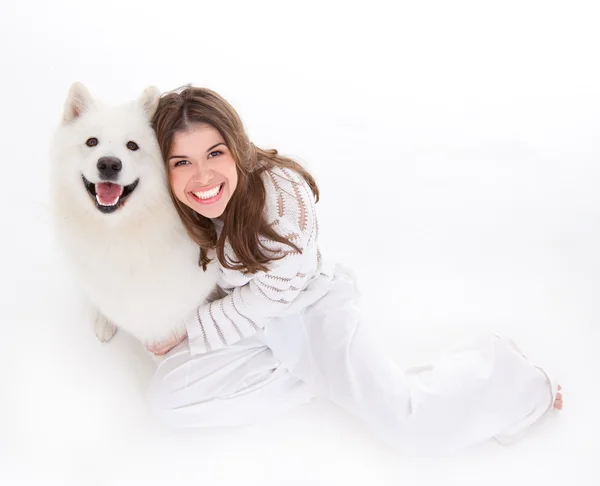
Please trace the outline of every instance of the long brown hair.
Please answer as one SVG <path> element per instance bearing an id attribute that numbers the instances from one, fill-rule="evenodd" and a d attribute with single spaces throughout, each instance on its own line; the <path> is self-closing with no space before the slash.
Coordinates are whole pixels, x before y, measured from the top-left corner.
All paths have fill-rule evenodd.
<path id="1" fill-rule="evenodd" d="M 316 182 L 309 172 L 292 159 L 279 155 L 276 149 L 263 150 L 251 143 L 245 131 L 239 115 L 225 99 L 211 89 L 187 86 L 182 89 L 164 94 L 160 100 L 152 121 L 165 165 L 165 171 L 169 173 L 167 160 L 174 134 L 178 132 L 190 130 L 195 124 L 201 123 L 210 125 L 220 132 L 236 163 L 238 183 L 223 215 L 223 228 L 218 242 L 215 228 L 211 221 L 179 201 L 170 188 L 171 198 L 189 235 L 200 247 L 199 263 L 205 269 L 209 262 L 208 251 L 216 248 L 217 258 L 223 267 L 249 273 L 268 270 L 267 264 L 276 258 L 267 254 L 259 236 L 290 246 L 293 250 L 300 251 L 293 243 L 276 232 L 265 218 L 266 191 L 261 175 L 264 171 L 277 167 L 289 168 L 305 179 L 318 202 L 319 192 Z M 224 246 L 227 238 L 238 260 L 231 261 L 225 257 Z"/>

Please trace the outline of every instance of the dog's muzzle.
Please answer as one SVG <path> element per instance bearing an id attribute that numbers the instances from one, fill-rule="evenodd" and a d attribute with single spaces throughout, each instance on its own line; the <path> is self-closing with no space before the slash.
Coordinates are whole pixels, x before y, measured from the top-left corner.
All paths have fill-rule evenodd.
<path id="1" fill-rule="evenodd" d="M 86 189 L 94 201 L 97 209 L 102 212 L 107 214 L 115 211 L 124 204 L 127 199 L 133 192 L 139 184 L 139 179 L 137 179 L 131 184 L 124 186 L 108 181 L 93 183 L 88 180 L 82 175 L 83 182 Z M 107 166 L 104 170 L 108 173 L 116 169 Z M 108 158 L 101 158 L 98 163 L 100 165 L 100 160 Z M 120 169 L 119 167 L 117 174 Z"/>

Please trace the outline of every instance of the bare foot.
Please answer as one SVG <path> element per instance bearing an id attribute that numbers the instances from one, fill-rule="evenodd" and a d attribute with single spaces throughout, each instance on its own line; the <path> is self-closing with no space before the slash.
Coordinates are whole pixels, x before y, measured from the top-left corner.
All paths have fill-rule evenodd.
<path id="1" fill-rule="evenodd" d="M 562 386 L 558 385 L 558 390 L 554 403 L 554 408 L 560 411 L 563 407 L 563 396 L 561 392 L 560 393 L 561 387 Z"/>

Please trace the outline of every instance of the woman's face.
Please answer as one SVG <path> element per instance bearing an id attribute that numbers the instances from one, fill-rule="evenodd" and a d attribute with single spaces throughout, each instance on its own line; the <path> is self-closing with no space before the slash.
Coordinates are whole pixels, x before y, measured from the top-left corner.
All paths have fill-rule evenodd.
<path id="1" fill-rule="evenodd" d="M 190 130 L 175 133 L 167 159 L 169 171 L 169 177 L 171 188 L 177 199 L 198 213 L 208 218 L 219 218 L 223 213 L 236 188 L 238 179 L 235 161 L 219 131 L 207 124 L 194 124 Z"/>

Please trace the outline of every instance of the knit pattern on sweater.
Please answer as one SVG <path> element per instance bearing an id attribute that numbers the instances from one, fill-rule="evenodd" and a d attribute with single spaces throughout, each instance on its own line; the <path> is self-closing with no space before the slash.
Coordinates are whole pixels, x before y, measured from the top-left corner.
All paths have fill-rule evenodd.
<path id="1" fill-rule="evenodd" d="M 319 295 L 305 292 L 313 279 L 321 274 L 321 256 L 317 244 L 318 224 L 315 212 L 315 198 L 306 181 L 294 171 L 284 168 L 275 168 L 263 172 L 266 195 L 265 215 L 269 223 L 278 234 L 287 238 L 297 246 L 300 251 L 281 243 L 264 238 L 259 239 L 269 255 L 279 258 L 268 263 L 269 271 L 250 274 L 220 267 L 220 285 L 226 294 L 223 298 L 201 305 L 185 322 L 191 351 L 195 354 L 216 350 L 251 336 L 263 328 L 271 318 L 278 317 L 297 311 L 313 302 Z M 225 244 L 225 256 L 231 261 L 238 261 L 228 241 Z"/>

